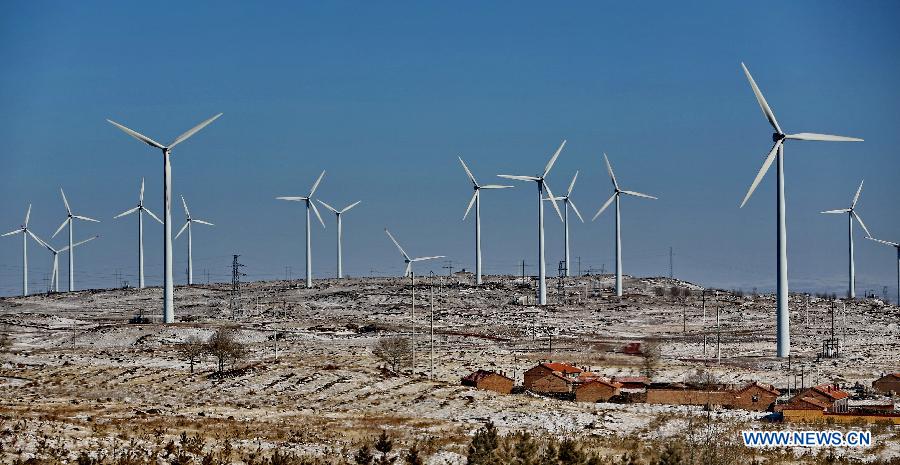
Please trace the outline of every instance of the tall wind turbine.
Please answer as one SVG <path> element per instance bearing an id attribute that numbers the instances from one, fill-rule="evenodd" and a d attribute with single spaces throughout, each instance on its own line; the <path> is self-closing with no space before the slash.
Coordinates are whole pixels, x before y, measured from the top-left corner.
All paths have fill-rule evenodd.
<path id="1" fill-rule="evenodd" d="M 846 209 L 839 209 L 820 212 L 824 214 L 848 214 L 849 228 L 848 234 L 849 242 L 849 296 L 851 299 L 855 298 L 855 266 L 854 253 L 853 226 L 854 218 L 860 225 L 866 233 L 867 237 L 872 237 L 861 218 L 855 210 L 863 185 L 864 180 L 860 184 L 851 202 L 851 206 Z"/>
<path id="2" fill-rule="evenodd" d="M 404 277 L 414 277 L 412 267 L 412 263 L 419 262 L 434 259 L 440 258 L 444 258 L 446 256 L 432 256 L 412 258 L 408 255 L 389 231 L 390 230 L 385 229 L 386 233 L 398 249 L 402 255 L 406 264 L 406 268 L 404 273 Z"/>
<path id="3" fill-rule="evenodd" d="M 171 215 L 171 178 L 170 155 L 172 149 L 177 145 L 190 137 L 221 116 L 222 112 L 195 126 L 175 139 L 167 146 L 161 144 L 139 133 L 111 120 L 106 120 L 136 139 L 161 150 L 163 155 L 164 181 L 163 189 L 164 197 L 164 283 L 163 314 L 164 323 L 174 323 L 174 292 L 172 258 Z"/>
<path id="4" fill-rule="evenodd" d="M 22 295 L 24 296 L 28 295 L 28 270 L 27 247 L 27 240 L 29 235 L 40 244 L 42 242 L 31 231 L 28 227 L 28 223 L 30 218 L 31 204 L 29 204 L 23 224 L 17 229 L 4 234 L 0 237 L 9 236 L 21 233 L 23 234 L 23 278 Z"/>
<path id="5" fill-rule="evenodd" d="M 341 210 L 337 210 L 328 204 L 320 200 L 317 200 L 325 207 L 335 213 L 337 226 L 337 279 L 343 278 L 342 267 L 342 214 L 359 204 L 362 201 L 358 201 L 348 206 Z"/>
<path id="6" fill-rule="evenodd" d="M 582 223 L 584 222 L 582 217 L 575 204 L 571 199 L 571 194 L 579 173 L 576 171 L 565 196 L 556 197 L 555 200 L 564 202 L 563 210 L 564 214 L 564 259 L 566 264 L 565 273 L 565 277 L 571 276 L 570 272 L 571 268 L 570 253 L 569 228 L 568 221 L 569 213 L 568 215 L 569 205 Z"/>
<path id="7" fill-rule="evenodd" d="M 51 275 L 50 286 L 53 292 L 59 292 L 59 265 L 58 258 L 59 254 L 70 249 L 68 245 L 57 250 L 48 243 L 35 235 L 32 234 L 32 237 L 49 250 L 53 258 L 53 262 Z M 94 236 L 73 244 L 73 247 L 76 247 L 100 237 L 98 234 Z"/>
<path id="8" fill-rule="evenodd" d="M 514 186 L 498 185 L 479 185 L 475 178 L 461 157 L 458 157 L 462 166 L 473 185 L 474 192 L 464 215 L 463 220 L 465 220 L 474 203 L 475 206 L 475 233 L 476 253 L 475 257 L 476 279 L 476 285 L 482 284 L 482 263 L 481 238 L 480 193 L 481 189 L 498 189 L 511 188 Z"/>
<path id="9" fill-rule="evenodd" d="M 98 220 L 83 216 L 73 214 L 66 197 L 62 188 L 60 188 L 61 195 L 67 212 L 67 217 L 51 237 L 52 240 L 68 223 L 69 246 L 68 255 L 69 262 L 68 277 L 69 291 L 71 292 L 75 290 L 74 283 L 74 255 L 73 230 L 74 220 L 76 219 L 93 222 L 100 222 Z"/>
<path id="10" fill-rule="evenodd" d="M 145 286 L 144 271 L 144 258 L 143 235 L 143 213 L 145 212 L 162 225 L 163 223 L 159 218 L 143 205 L 144 191 L 144 179 L 142 178 L 138 205 L 133 208 L 125 211 L 114 217 L 114 219 L 128 215 L 135 212 L 139 213 L 138 214 L 138 286 L 141 290 Z"/>
<path id="11" fill-rule="evenodd" d="M 188 257 L 188 285 L 193 285 L 192 248 L 192 223 L 197 223 L 211 226 L 215 226 L 212 223 L 202 220 L 192 218 L 183 195 L 181 197 L 186 217 L 185 223 L 176 235 L 175 238 L 176 240 L 186 229 L 188 233 L 187 237 Z"/>
<path id="12" fill-rule="evenodd" d="M 784 144 L 786 140 L 830 141 L 839 142 L 851 142 L 862 141 L 862 139 L 840 136 L 812 133 L 785 134 L 780 127 L 774 114 L 746 66 L 740 63 L 763 113 L 775 131 L 772 137 L 774 144 L 741 203 L 741 207 L 744 206 L 772 164 L 777 158 L 777 175 L 776 179 L 777 213 L 777 357 L 784 358 L 789 357 L 790 349 L 787 264 L 787 250 L 783 162 L 784 154 Z"/>
<path id="13" fill-rule="evenodd" d="M 897 253 L 897 288 L 898 292 L 897 299 L 897 305 L 900 305 L 900 243 L 887 241 L 874 238 L 870 236 L 868 239 L 872 240 L 879 243 L 894 247 Z"/>
<path id="14" fill-rule="evenodd" d="M 538 176 L 498 175 L 499 177 L 523 181 L 532 181 L 536 182 L 538 190 L 538 245 L 539 267 L 539 305 L 546 305 L 546 266 L 544 251 L 544 230 L 543 223 L 544 211 L 543 207 L 544 191 L 546 189 L 548 197 L 561 220 L 563 219 L 562 214 L 550 189 L 545 179 L 549 173 L 565 145 L 566 141 L 564 140 L 547 164 L 542 175 Z"/>
<path id="15" fill-rule="evenodd" d="M 288 196 L 276 197 L 276 199 L 291 201 L 301 201 L 305 202 L 306 208 L 306 288 L 312 288 L 312 269 L 311 246 L 311 232 L 310 209 L 314 212 L 324 229 L 325 225 L 316 206 L 311 200 L 325 173 L 324 169 L 313 185 L 308 195 L 304 197 L 300 196 Z"/>
<path id="16" fill-rule="evenodd" d="M 620 197 L 622 194 L 651 199 L 657 199 L 657 197 L 633 191 L 620 189 L 606 154 L 604 153 L 604 160 L 614 188 L 614 194 L 605 202 L 592 219 L 593 222 L 615 199 L 615 227 L 616 233 L 615 252 L 616 258 L 615 262 L 616 268 L 616 275 L 615 279 L 616 291 L 616 295 L 621 297 L 623 293 L 622 264 L 622 254 L 620 218 Z"/>

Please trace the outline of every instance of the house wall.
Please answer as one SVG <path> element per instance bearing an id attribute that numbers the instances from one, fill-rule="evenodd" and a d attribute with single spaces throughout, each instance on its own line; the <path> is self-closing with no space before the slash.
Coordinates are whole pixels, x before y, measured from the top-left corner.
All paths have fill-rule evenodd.
<path id="1" fill-rule="evenodd" d="M 535 390 L 533 386 L 536 381 L 551 374 L 553 372 L 548 368 L 539 365 L 528 370 L 524 374 L 524 386 L 526 389 Z"/>
<path id="2" fill-rule="evenodd" d="M 607 401 L 613 396 L 619 394 L 619 389 L 605 384 L 603 383 L 593 382 L 581 385 L 575 389 L 575 400 L 579 402 L 590 402 Z"/>
<path id="3" fill-rule="evenodd" d="M 571 383 L 569 383 L 555 375 L 550 374 L 534 380 L 530 385 L 526 385 L 526 388 L 535 392 L 554 393 L 571 393 Z"/>
<path id="4" fill-rule="evenodd" d="M 647 403 L 654 404 L 685 405 L 711 405 L 732 406 L 734 395 L 729 391 L 704 391 L 685 389 L 651 389 L 647 389 Z"/>
<path id="5" fill-rule="evenodd" d="M 756 386 L 753 386 L 745 390 L 736 394 L 733 399 L 732 406 L 736 408 L 755 411 L 765 411 L 774 403 L 777 397 L 773 394 Z M 755 395 L 757 402 L 753 401 Z"/>
<path id="6" fill-rule="evenodd" d="M 512 391 L 513 385 L 513 381 L 505 377 L 495 373 L 484 378 L 478 381 L 475 388 L 497 392 L 501 394 L 508 394 Z"/>

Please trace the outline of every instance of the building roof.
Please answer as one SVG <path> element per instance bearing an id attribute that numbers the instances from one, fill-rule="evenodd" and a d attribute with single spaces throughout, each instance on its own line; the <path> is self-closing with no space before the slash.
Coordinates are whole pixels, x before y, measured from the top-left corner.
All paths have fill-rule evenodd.
<path id="1" fill-rule="evenodd" d="M 891 373 L 887 374 L 876 380 L 877 383 L 877 381 L 888 380 L 889 378 L 893 378 L 899 380 L 900 380 L 900 372 L 896 372 L 898 373 Z"/>
<path id="2" fill-rule="evenodd" d="M 823 384 L 823 385 L 814 386 L 810 389 L 815 391 L 828 397 L 833 401 L 835 401 L 849 397 L 849 393 L 846 392 L 832 385 Z"/>
<path id="3" fill-rule="evenodd" d="M 649 378 L 642 376 L 635 377 L 613 377 L 612 380 L 623 384 L 628 383 L 636 383 L 648 385 L 650 384 Z"/>
<path id="4" fill-rule="evenodd" d="M 564 363 L 554 362 L 544 362 L 539 365 L 550 369 L 550 370 L 555 372 L 559 372 L 563 374 L 574 373 L 581 373 L 584 371 L 579 368 L 575 366 Z"/>
<path id="5" fill-rule="evenodd" d="M 482 370 L 480 369 L 462 378 L 462 381 L 467 382 L 477 383 L 479 381 L 492 375 L 498 375 L 511 381 L 513 380 L 503 375 L 492 370 Z"/>
<path id="6" fill-rule="evenodd" d="M 780 395 L 780 391 L 774 388 L 774 386 L 756 381 L 753 381 L 737 391 L 738 392 L 743 392 L 755 386 L 776 396 Z"/>
<path id="7" fill-rule="evenodd" d="M 621 388 L 622 384 L 602 377 L 593 378 L 589 379 L 575 389 L 580 389 L 583 387 L 593 384 L 602 384 L 614 388 Z"/>
<path id="8" fill-rule="evenodd" d="M 811 397 L 805 397 L 801 398 L 796 398 L 782 408 L 785 409 L 812 409 L 809 407 L 812 407 L 824 410 L 830 406 L 826 403 Z"/>

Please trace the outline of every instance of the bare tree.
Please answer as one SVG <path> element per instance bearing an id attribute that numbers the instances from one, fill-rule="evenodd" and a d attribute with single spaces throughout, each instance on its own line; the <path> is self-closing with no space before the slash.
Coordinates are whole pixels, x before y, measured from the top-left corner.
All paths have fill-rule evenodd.
<path id="1" fill-rule="evenodd" d="M 381 337 L 373 349 L 374 355 L 387 364 L 390 370 L 396 373 L 400 371 L 403 366 L 410 363 L 412 351 L 411 341 L 407 338 L 399 336 Z"/>
<path id="2" fill-rule="evenodd" d="M 179 344 L 177 348 L 180 358 L 189 362 L 190 368 L 190 372 L 194 374 L 194 365 L 200 362 L 206 353 L 206 348 L 203 341 L 198 336 L 190 336 L 183 342 Z"/>
<path id="3" fill-rule="evenodd" d="M 217 359 L 217 373 L 221 374 L 224 368 L 227 363 L 233 364 L 244 356 L 245 350 L 244 346 L 237 339 L 237 331 L 232 328 L 221 328 L 214 333 L 207 341 L 205 345 L 206 352 Z"/>
<path id="4" fill-rule="evenodd" d="M 642 357 L 643 355 L 642 366 L 643 375 L 650 379 L 655 375 L 660 364 L 661 354 L 661 347 L 658 341 L 648 340 L 643 343 L 641 347 Z"/>

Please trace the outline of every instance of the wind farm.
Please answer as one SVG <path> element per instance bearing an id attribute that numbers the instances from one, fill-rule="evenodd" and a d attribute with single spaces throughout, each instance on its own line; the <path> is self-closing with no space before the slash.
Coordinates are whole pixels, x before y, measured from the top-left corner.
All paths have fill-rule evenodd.
<path id="1" fill-rule="evenodd" d="M 671 4 L 354 5 L 353 12 L 335 4 L 181 5 L 175 13 L 158 5 L 101 5 L 8 5 L 0 74 L 0 167 L 0 364 L 0 462 L 22 464 L 460 465 L 895 464 L 900 458 L 900 196 L 897 118 L 896 5 L 788 3 L 773 22 L 770 8 L 709 2 L 690 9 Z M 768 153 L 758 146 L 763 128 L 772 134 Z M 166 144 L 144 134 L 181 134 Z"/>

